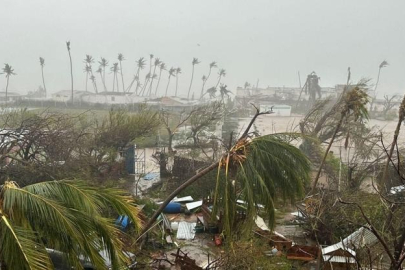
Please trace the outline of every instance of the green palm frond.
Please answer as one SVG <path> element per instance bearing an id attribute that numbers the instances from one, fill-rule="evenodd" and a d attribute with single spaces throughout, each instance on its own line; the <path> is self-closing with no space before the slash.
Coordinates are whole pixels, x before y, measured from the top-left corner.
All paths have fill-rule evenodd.
<path id="1" fill-rule="evenodd" d="M 19 269 L 46 270 L 52 268 L 52 264 L 44 247 L 38 243 L 37 235 L 31 230 L 14 225 L 11 220 L 7 219 L 6 216 L 2 216 L 0 222 L 0 251 L 2 263 L 5 263 L 9 269 Z"/>
<path id="2" fill-rule="evenodd" d="M 26 236 L 33 235 L 37 238 L 30 238 L 38 247 L 43 246 L 41 241 L 45 241 L 46 246 L 60 251 L 66 254 L 68 262 L 77 269 L 81 269 L 79 257 L 87 259 L 98 269 L 105 269 L 105 263 L 103 258 L 100 254 L 100 250 L 105 250 L 110 258 L 115 270 L 127 260 L 122 252 L 123 246 L 121 239 L 123 234 L 114 224 L 114 220 L 104 217 L 107 209 L 113 218 L 119 215 L 128 215 L 137 230 L 140 226 L 138 215 L 138 210 L 130 196 L 121 191 L 113 189 L 99 189 L 91 187 L 80 181 L 53 181 L 38 183 L 21 188 L 13 182 L 6 182 L 0 189 L 0 215 L 3 219 L 7 218 L 28 232 Z M 9 256 L 8 249 L 0 247 L 0 257 Z M 4 222 L 0 227 L 0 236 L 4 237 L 6 230 Z M 30 269 L 50 269 L 48 268 L 34 268 Z M 29 265 L 34 265 L 34 263 L 28 262 Z M 26 245 L 31 244 L 27 241 Z"/>
<path id="3" fill-rule="evenodd" d="M 302 152 L 297 148 L 284 140 L 279 136 L 268 135 L 260 137 L 239 141 L 230 152 L 229 158 L 221 160 L 221 165 L 219 169 L 215 194 L 218 194 L 215 200 L 213 215 L 214 216 L 221 210 L 223 210 L 224 233 L 228 235 L 235 231 L 236 218 L 238 210 L 237 201 L 238 199 L 245 201 L 246 219 L 236 231 L 249 232 L 260 209 L 259 205 L 263 205 L 270 227 L 274 227 L 274 206 L 276 198 L 293 201 L 303 195 L 305 185 L 309 180 L 310 162 Z"/>

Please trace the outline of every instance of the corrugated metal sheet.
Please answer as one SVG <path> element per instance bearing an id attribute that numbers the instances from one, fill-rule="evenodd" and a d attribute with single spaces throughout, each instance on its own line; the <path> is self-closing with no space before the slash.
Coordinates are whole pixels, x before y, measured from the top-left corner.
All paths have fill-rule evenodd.
<path id="1" fill-rule="evenodd" d="M 195 230 L 196 223 L 191 223 L 183 221 L 182 220 L 179 224 L 177 232 L 177 239 L 182 240 L 190 240 L 194 239 L 195 235 Z"/>
<path id="2" fill-rule="evenodd" d="M 355 264 L 356 262 L 354 258 L 341 256 L 335 256 L 323 255 L 323 258 L 324 262 L 342 263 L 348 263 Z"/>

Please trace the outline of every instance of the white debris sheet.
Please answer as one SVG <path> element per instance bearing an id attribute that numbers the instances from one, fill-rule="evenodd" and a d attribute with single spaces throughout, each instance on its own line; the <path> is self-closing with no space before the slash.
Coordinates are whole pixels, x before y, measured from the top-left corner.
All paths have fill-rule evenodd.
<path id="1" fill-rule="evenodd" d="M 197 201 L 189 203 L 186 203 L 186 206 L 188 210 L 191 210 L 198 207 L 202 206 L 203 202 L 202 199 L 201 201 Z"/>
<path id="2" fill-rule="evenodd" d="M 190 240 L 194 239 L 195 235 L 195 229 L 196 223 L 191 223 L 183 221 L 180 221 L 178 227 L 177 234 L 176 238 L 179 240 Z"/>

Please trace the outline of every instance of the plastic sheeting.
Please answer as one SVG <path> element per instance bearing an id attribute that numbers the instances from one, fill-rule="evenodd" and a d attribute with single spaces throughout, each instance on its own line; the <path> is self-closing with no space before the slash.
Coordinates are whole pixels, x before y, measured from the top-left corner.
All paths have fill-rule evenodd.
<path id="1" fill-rule="evenodd" d="M 194 239 L 195 235 L 195 229 L 196 223 L 191 223 L 183 221 L 180 221 L 178 227 L 177 234 L 176 238 L 179 240 L 190 240 Z"/>

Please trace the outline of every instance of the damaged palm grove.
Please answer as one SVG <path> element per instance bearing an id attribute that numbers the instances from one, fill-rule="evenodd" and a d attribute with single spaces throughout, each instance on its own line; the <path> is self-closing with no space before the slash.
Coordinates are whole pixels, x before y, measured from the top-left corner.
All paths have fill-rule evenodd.
<path id="1" fill-rule="evenodd" d="M 167 71 L 164 63 L 151 54 L 147 60 L 139 58 L 133 80 L 125 87 L 122 65 L 123 55 L 119 53 L 118 60 L 112 67 L 113 85 L 111 92 L 105 83 L 105 69 L 109 62 L 102 57 L 98 71 L 101 81 L 98 87 L 93 72 L 94 59 L 88 54 L 84 60 L 87 74 L 86 91 L 78 91 L 72 90 L 59 92 L 47 97 L 43 75 L 44 90 L 22 97 L 6 92 L 0 116 L 0 240 L 0 269 L 296 269 L 403 269 L 405 257 L 404 194 L 405 190 L 404 137 L 401 132 L 405 117 L 405 97 L 385 95 L 383 100 L 377 98 L 377 83 L 372 88 L 370 80 L 353 81 L 350 67 L 347 72 L 347 80 L 332 87 L 323 87 L 316 72 L 309 73 L 303 85 L 298 87 L 261 87 L 247 83 L 233 90 L 225 84 L 225 69 L 219 69 L 215 82 L 208 80 L 212 71 L 217 69 L 217 62 L 208 63 L 209 75 L 204 76 L 199 92 L 192 91 L 193 75 L 185 98 L 177 94 L 177 81 L 182 69 L 172 68 Z M 14 70 L 8 63 L 4 69 L 8 85 Z M 163 73 L 168 71 L 166 85 L 163 89 L 160 82 Z M 140 72 L 145 68 L 150 69 L 141 84 Z M 384 60 L 378 67 L 379 74 L 389 64 Z M 201 61 L 194 57 L 191 63 L 192 71 Z M 67 41 L 66 46 L 71 64 L 71 44 Z M 89 93 L 87 84 L 90 79 L 94 90 Z M 176 81 L 176 87 L 169 88 L 172 79 Z M 45 59 L 40 58 L 42 72 Z"/>

